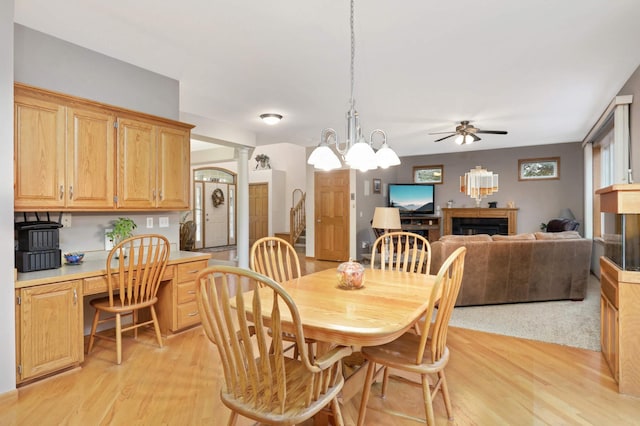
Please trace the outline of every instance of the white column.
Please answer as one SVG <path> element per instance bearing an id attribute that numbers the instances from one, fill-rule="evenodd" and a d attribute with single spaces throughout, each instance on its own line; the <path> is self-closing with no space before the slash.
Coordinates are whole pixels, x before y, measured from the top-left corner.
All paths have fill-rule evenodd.
<path id="1" fill-rule="evenodd" d="M 249 180 L 248 171 L 249 147 L 238 148 L 239 155 L 237 161 L 238 165 L 237 200 L 237 240 L 236 244 L 237 248 L 238 267 L 249 268 Z"/>

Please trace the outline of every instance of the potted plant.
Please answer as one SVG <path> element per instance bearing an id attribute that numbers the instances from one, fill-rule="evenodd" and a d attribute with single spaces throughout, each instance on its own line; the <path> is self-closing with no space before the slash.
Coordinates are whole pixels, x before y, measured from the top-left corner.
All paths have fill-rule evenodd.
<path id="1" fill-rule="evenodd" d="M 104 234 L 113 242 L 114 246 L 123 240 L 132 236 L 133 235 L 133 231 L 137 226 L 135 222 L 131 218 L 120 217 L 113 221 L 113 226 L 112 230 Z"/>

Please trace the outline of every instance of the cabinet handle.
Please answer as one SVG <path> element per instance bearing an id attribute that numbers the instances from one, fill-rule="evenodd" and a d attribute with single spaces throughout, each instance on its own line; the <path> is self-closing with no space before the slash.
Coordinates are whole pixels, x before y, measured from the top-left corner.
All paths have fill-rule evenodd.
<path id="1" fill-rule="evenodd" d="M 195 274 L 199 272 L 199 269 L 195 269 L 197 270 L 191 270 L 186 273 L 190 274 Z"/>
<path id="2" fill-rule="evenodd" d="M 152 194 L 153 200 L 156 200 L 156 191 L 157 190 L 153 189 L 153 193 Z"/>
<path id="3" fill-rule="evenodd" d="M 193 317 L 193 316 L 197 316 L 198 314 L 197 310 L 196 312 L 189 313 L 188 316 Z"/>
<path id="4" fill-rule="evenodd" d="M 161 189 L 159 192 L 159 196 L 160 200 L 163 200 L 163 192 Z"/>
<path id="5" fill-rule="evenodd" d="M 196 293 L 195 290 L 190 290 L 189 289 L 188 294 L 195 294 Z"/>
<path id="6" fill-rule="evenodd" d="M 60 185 L 60 200 L 62 200 L 64 195 L 64 186 L 62 185 Z"/>
<path id="7" fill-rule="evenodd" d="M 69 199 L 72 200 L 73 198 L 73 187 L 74 186 L 70 185 L 69 194 Z"/>
<path id="8" fill-rule="evenodd" d="M 73 289 L 73 302 L 74 306 L 77 305 L 78 300 L 78 296 L 77 291 L 76 289 Z"/>

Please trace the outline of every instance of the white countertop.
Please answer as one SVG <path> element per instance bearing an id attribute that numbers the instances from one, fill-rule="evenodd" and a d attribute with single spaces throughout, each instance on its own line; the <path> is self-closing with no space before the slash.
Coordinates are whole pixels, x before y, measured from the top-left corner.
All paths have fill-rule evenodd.
<path id="1" fill-rule="evenodd" d="M 82 263 L 75 265 L 70 265 L 63 262 L 61 268 L 30 272 L 18 273 L 15 288 L 19 288 L 50 283 L 65 280 L 82 279 L 106 274 L 106 257 L 85 255 L 85 259 Z M 183 263 L 195 260 L 206 260 L 210 258 L 210 253 L 182 251 L 172 251 L 170 255 L 169 264 L 176 264 Z"/>

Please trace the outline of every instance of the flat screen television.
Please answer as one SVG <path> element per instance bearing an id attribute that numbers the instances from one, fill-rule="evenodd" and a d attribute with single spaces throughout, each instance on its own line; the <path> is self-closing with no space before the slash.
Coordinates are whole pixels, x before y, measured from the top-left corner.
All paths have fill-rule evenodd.
<path id="1" fill-rule="evenodd" d="M 401 214 L 434 214 L 435 210 L 434 203 L 434 184 L 389 184 L 388 189 L 388 207 L 398 207 Z"/>

